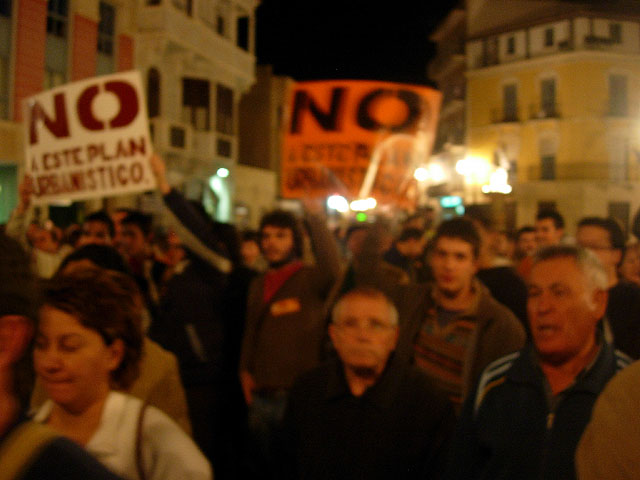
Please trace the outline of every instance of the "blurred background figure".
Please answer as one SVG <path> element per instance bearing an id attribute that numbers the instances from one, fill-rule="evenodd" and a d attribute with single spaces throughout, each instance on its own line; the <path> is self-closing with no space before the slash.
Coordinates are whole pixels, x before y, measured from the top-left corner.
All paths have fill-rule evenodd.
<path id="1" fill-rule="evenodd" d="M 629 282 L 635 283 L 636 285 L 640 286 L 640 245 L 638 242 L 634 242 L 627 245 L 625 251 L 623 259 L 618 271 L 621 278 Z"/>
<path id="2" fill-rule="evenodd" d="M 242 257 L 242 261 L 245 266 L 259 272 L 264 272 L 267 268 L 267 264 L 262 255 L 260 249 L 260 234 L 254 230 L 245 230 L 241 235 L 240 253 Z"/>

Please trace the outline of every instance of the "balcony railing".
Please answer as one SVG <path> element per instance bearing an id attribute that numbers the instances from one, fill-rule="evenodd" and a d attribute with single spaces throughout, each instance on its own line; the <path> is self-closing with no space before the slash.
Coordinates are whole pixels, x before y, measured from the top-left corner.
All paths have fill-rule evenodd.
<path id="1" fill-rule="evenodd" d="M 561 117 L 559 105 L 557 103 L 545 105 L 535 104 L 529 104 L 529 118 L 533 120 L 542 119 L 552 119 Z"/>
<path id="2" fill-rule="evenodd" d="M 520 114 L 519 109 L 516 108 L 514 111 L 506 111 L 500 108 L 495 108 L 491 110 L 491 123 L 514 123 L 520 121 Z"/>
<path id="3" fill-rule="evenodd" d="M 547 180 L 593 180 L 617 182 L 633 181 L 637 180 L 638 175 L 631 172 L 627 165 L 621 164 L 615 164 L 604 162 L 584 162 L 556 163 L 554 167 L 555 178 Z M 528 167 L 527 172 L 527 177 L 529 181 L 545 180 L 542 177 L 542 165 L 537 165 Z"/>

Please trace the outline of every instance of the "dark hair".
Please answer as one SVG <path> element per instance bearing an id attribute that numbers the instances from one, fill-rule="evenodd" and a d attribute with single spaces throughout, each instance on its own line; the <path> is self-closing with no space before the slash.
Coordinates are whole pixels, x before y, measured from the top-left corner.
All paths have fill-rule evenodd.
<path id="1" fill-rule="evenodd" d="M 121 221 L 121 225 L 133 225 L 138 226 L 146 238 L 151 233 L 152 225 L 152 216 L 138 211 L 132 211 Z"/>
<path id="2" fill-rule="evenodd" d="M 260 239 L 260 235 L 257 231 L 253 230 L 246 230 L 241 233 L 241 241 L 244 242 L 251 241 L 255 242 L 259 244 Z"/>
<path id="3" fill-rule="evenodd" d="M 431 243 L 435 246 L 440 238 L 456 238 L 468 243 L 472 246 L 473 255 L 476 259 L 479 256 L 481 241 L 478 231 L 472 221 L 467 218 L 462 217 L 458 217 L 442 222 L 439 226 Z"/>
<path id="4" fill-rule="evenodd" d="M 400 234 L 397 240 L 399 242 L 403 242 L 410 239 L 421 240 L 424 234 L 424 233 L 421 229 L 410 227 L 403 229 Z"/>
<path id="5" fill-rule="evenodd" d="M 543 209 L 538 212 L 536 216 L 536 220 L 551 219 L 553 222 L 556 229 L 563 229 L 565 225 L 564 220 L 561 214 L 557 210 L 553 209 Z"/>
<path id="6" fill-rule="evenodd" d="M 124 348 L 123 359 L 118 367 L 112 374 L 112 380 L 116 388 L 128 388 L 139 374 L 139 363 L 142 351 L 143 334 L 142 329 L 141 306 L 137 304 L 133 292 L 137 290 L 135 281 L 128 276 L 112 270 L 107 270 L 95 267 L 83 269 L 57 276 L 45 283 L 43 294 L 43 305 L 52 307 L 72 315 L 85 327 L 96 331 L 104 340 L 108 346 L 117 339 L 123 340 Z"/>
<path id="7" fill-rule="evenodd" d="M 33 323 L 37 315 L 38 296 L 39 292 L 36 278 L 30 268 L 29 258 L 27 254 L 18 242 L 0 232 L 0 317 L 7 315 L 16 315 L 26 317 Z M 13 366 L 13 391 L 22 407 L 27 407 L 33 384 L 33 373 L 32 358 L 27 348 Z"/>
<path id="8" fill-rule="evenodd" d="M 534 227 L 530 225 L 526 225 L 517 230 L 515 237 L 516 241 L 520 240 L 520 236 L 526 233 L 535 233 L 535 227 Z"/>
<path id="9" fill-rule="evenodd" d="M 354 223 L 349 226 L 346 231 L 345 236 L 345 240 L 348 240 L 352 234 L 358 231 L 364 230 L 368 230 L 371 229 L 370 224 L 362 223 Z"/>
<path id="10" fill-rule="evenodd" d="M 96 266 L 104 269 L 116 271 L 127 275 L 131 275 L 130 269 L 122 256 L 114 247 L 106 245 L 89 244 L 80 247 L 65 257 L 58 268 L 57 273 L 62 272 L 68 264 L 75 261 L 88 260 Z"/>
<path id="11" fill-rule="evenodd" d="M 617 249 L 624 253 L 626 241 L 622 228 L 616 220 L 612 218 L 597 217 L 593 217 L 585 217 L 578 222 L 578 228 L 586 226 L 593 226 L 601 228 L 607 231 L 609 235 L 609 240 L 613 249 Z"/>
<path id="12" fill-rule="evenodd" d="M 297 218 L 291 213 L 284 210 L 274 210 L 264 215 L 261 220 L 259 230 L 261 236 L 265 226 L 274 226 L 274 227 L 290 229 L 292 231 L 294 244 L 294 253 L 296 257 L 301 257 L 303 253 L 303 241 L 302 234 Z"/>
<path id="13" fill-rule="evenodd" d="M 84 223 L 91 222 L 100 222 L 106 225 L 108 229 L 110 238 L 113 238 L 115 234 L 115 230 L 114 223 L 110 216 L 104 210 L 100 210 L 90 214 L 84 219 Z"/>

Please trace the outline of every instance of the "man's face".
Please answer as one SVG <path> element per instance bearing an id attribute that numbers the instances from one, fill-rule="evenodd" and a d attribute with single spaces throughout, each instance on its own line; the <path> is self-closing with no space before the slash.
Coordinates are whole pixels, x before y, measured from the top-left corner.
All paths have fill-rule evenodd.
<path id="1" fill-rule="evenodd" d="M 594 346 L 596 326 L 606 308 L 607 295 L 606 291 L 590 288 L 586 278 L 574 259 L 570 257 L 562 257 L 541 261 L 533 266 L 530 278 L 528 304 L 528 315 L 534 344 L 542 360 L 555 365 L 565 363 L 578 355 L 589 351 Z"/>
<path id="2" fill-rule="evenodd" d="M 477 260 L 474 255 L 473 248 L 471 244 L 461 239 L 453 237 L 440 237 L 437 241 L 431 256 L 431 265 L 436 284 L 439 291 L 447 296 L 452 297 L 469 290 L 471 286 L 473 278 L 477 270 Z"/>
<path id="3" fill-rule="evenodd" d="M 563 234 L 564 230 L 556 228 L 554 221 L 550 218 L 542 218 L 544 219 L 537 220 L 535 224 L 536 231 L 535 236 L 538 247 L 541 247 L 559 244 Z"/>
<path id="4" fill-rule="evenodd" d="M 125 256 L 132 257 L 140 257 L 146 254 L 147 241 L 145 235 L 138 225 L 134 224 L 122 224 L 122 234 L 120 247 L 121 251 Z"/>
<path id="5" fill-rule="evenodd" d="M 261 250 L 267 262 L 271 264 L 281 262 L 290 257 L 294 247 L 294 242 L 293 231 L 289 228 L 270 225 L 265 225 L 261 231 Z"/>
<path id="6" fill-rule="evenodd" d="M 529 256 L 533 254 L 537 247 L 536 236 L 536 232 L 524 232 L 518 237 L 517 246 L 517 250 Z"/>
<path id="7" fill-rule="evenodd" d="M 576 235 L 576 240 L 577 244 L 584 248 L 592 251 L 599 258 L 606 270 L 615 270 L 621 259 L 622 251 L 612 248 L 609 232 L 605 229 L 601 227 L 592 225 L 585 225 L 578 228 Z"/>
<path id="8" fill-rule="evenodd" d="M 363 296 L 358 295 L 345 299 L 335 323 L 330 324 L 329 333 L 338 354 L 344 365 L 348 368 L 369 370 L 377 375 L 383 371 L 390 354 L 395 348 L 398 336 L 398 328 L 391 323 L 389 306 L 383 298 Z"/>
<path id="9" fill-rule="evenodd" d="M 100 221 L 87 221 L 82 226 L 82 233 L 78 242 L 78 246 L 81 246 L 89 244 L 108 245 L 112 245 L 112 239 L 110 234 L 108 225 Z"/>

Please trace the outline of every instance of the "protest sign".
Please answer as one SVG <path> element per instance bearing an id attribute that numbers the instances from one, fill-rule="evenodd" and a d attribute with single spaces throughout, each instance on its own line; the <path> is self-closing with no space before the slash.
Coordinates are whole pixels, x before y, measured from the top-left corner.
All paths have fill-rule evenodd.
<path id="1" fill-rule="evenodd" d="M 25 172 L 33 178 L 34 203 L 46 203 L 58 200 L 77 200 L 139 192 L 155 188 L 155 181 L 148 160 L 152 152 L 146 109 L 140 75 L 137 70 L 98 77 L 67 84 L 28 98 L 24 101 L 25 137 L 26 143 Z"/>
<path id="2" fill-rule="evenodd" d="M 281 193 L 284 198 L 300 198 L 304 196 L 324 196 L 339 194 L 351 199 L 373 196 L 380 203 L 393 203 L 400 206 L 410 206 L 415 200 L 415 184 L 413 172 L 417 166 L 427 161 L 432 148 L 441 99 L 441 93 L 429 87 L 389 82 L 344 80 L 301 82 L 294 84 L 290 96 L 288 115 L 284 123 L 283 155 L 281 161 Z"/>

